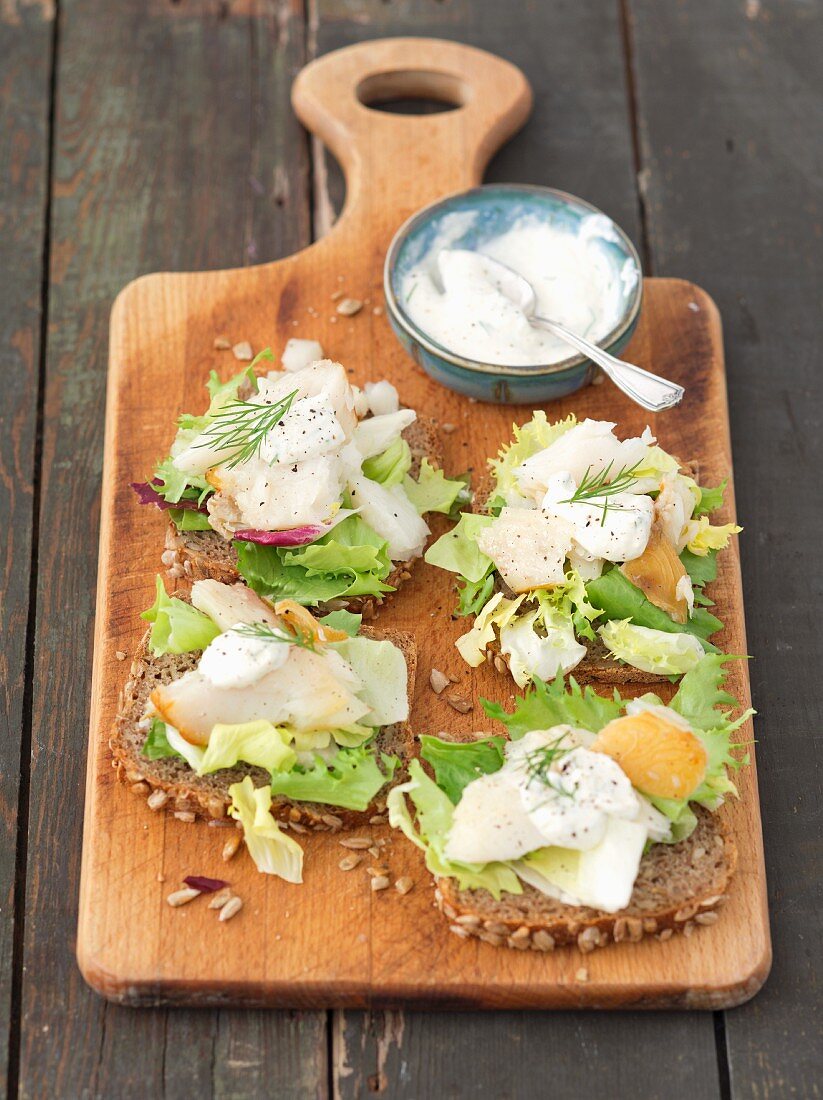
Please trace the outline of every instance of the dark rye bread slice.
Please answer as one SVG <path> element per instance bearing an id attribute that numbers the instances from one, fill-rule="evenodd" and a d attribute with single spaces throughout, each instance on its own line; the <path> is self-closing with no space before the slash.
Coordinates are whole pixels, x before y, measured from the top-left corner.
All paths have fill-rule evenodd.
<path id="1" fill-rule="evenodd" d="M 586 642 L 587 654 L 570 674 L 581 684 L 599 683 L 606 685 L 641 684 L 653 684 L 667 682 L 670 678 L 666 675 L 647 672 L 624 663 L 614 657 L 599 639 L 595 642 Z M 483 473 L 473 494 L 472 511 L 484 515 L 487 501 L 494 492 L 494 480 L 490 473 Z M 501 652 L 499 642 L 496 638 L 485 650 L 486 661 L 500 673 L 508 673 L 508 656 Z M 681 471 L 697 480 L 698 468 L 696 463 L 681 463 Z"/>
<path id="2" fill-rule="evenodd" d="M 228 788 L 248 775 L 258 787 L 269 783 L 269 774 L 263 769 L 243 764 L 199 778 L 180 758 L 147 759 L 141 752 L 147 732 L 140 726 L 150 694 L 159 685 L 171 682 L 197 666 L 200 653 L 154 656 L 149 652 L 147 632 L 135 653 L 127 683 L 121 693 L 113 733 L 109 743 L 119 778 L 130 785 L 135 792 L 147 797 L 151 809 L 165 808 L 189 821 L 197 817 L 212 820 L 226 819 L 230 803 Z M 374 817 L 385 813 L 386 787 L 365 811 L 354 811 L 317 803 L 295 802 L 283 795 L 273 796 L 272 813 L 276 818 L 288 822 L 299 831 L 306 829 L 337 831 L 342 828 L 356 828 L 368 823 Z M 401 781 L 417 748 L 409 723 L 405 722 L 382 728 L 374 741 L 380 751 L 398 756 L 403 764 L 395 774 L 394 782 Z M 408 670 L 407 693 L 410 705 L 413 695 L 417 658 L 413 635 L 398 631 L 376 631 L 363 628 L 363 636 L 390 640 L 403 652 Z"/>
<path id="3" fill-rule="evenodd" d="M 237 554 L 233 544 L 214 531 L 182 532 L 171 521 L 166 531 L 165 548 L 162 559 L 171 578 L 189 580 L 212 579 L 231 584 L 241 579 L 237 567 Z M 411 474 L 418 476 L 423 458 L 427 457 L 432 465 L 442 468 L 442 444 L 437 422 L 430 417 L 418 416 L 417 420 L 404 430 L 403 437 L 409 445 L 412 456 Z M 360 614 L 367 620 L 373 618 L 376 610 L 393 593 L 387 593 L 383 596 L 358 596 L 333 601 L 318 606 L 318 614 L 341 608 Z M 415 560 L 396 564 L 386 581 L 393 589 L 397 589 L 411 578 Z"/>
<path id="4" fill-rule="evenodd" d="M 737 864 L 737 846 L 717 815 L 698 807 L 698 823 L 690 838 L 673 845 L 656 844 L 643 856 L 629 906 L 614 914 L 586 907 L 568 906 L 525 884 L 523 895 L 504 894 L 498 902 L 485 890 L 460 890 L 455 879 L 439 878 L 435 893 L 437 903 L 449 922 L 450 930 L 462 937 L 474 936 L 494 945 L 548 952 L 556 947 L 575 946 L 584 954 L 613 942 L 637 942 L 649 934 L 664 942 L 678 931 L 689 937 L 699 925 L 714 924 Z"/>

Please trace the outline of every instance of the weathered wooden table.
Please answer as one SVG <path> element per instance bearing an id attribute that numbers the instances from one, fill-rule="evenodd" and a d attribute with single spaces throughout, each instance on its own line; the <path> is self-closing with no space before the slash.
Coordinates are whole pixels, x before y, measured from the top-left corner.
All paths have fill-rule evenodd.
<path id="1" fill-rule="evenodd" d="M 0 643 L 2 677 L 0 900 L 0 1054 L 10 1096 L 75 1098 L 324 1096 L 459 1097 L 798 1097 L 819 1095 L 823 1070 L 820 997 L 823 760 L 820 751 L 819 627 L 823 378 L 818 350 L 823 246 L 821 135 L 823 131 L 823 6 L 799 0 L 508 0 L 504 3 L 458 0 L 4 0 L 0 4 L 0 345 L 3 431 L 0 435 L 0 505 L 6 537 Z M 499 52 L 523 68 L 537 93 L 533 120 L 490 166 L 489 179 L 547 183 L 584 196 L 614 216 L 639 243 L 648 274 L 688 276 L 714 295 L 724 317 L 739 507 L 748 532 L 741 544 L 760 743 L 758 753 L 775 950 L 773 976 L 754 1002 L 727 1014 L 526 1014 L 299 1013 L 117 1009 L 84 987 L 73 953 L 82 815 L 109 307 L 121 286 L 142 272 L 249 264 L 292 252 L 326 230 L 343 196 L 338 173 L 301 131 L 287 107 L 290 82 L 307 59 L 360 38 L 396 34 L 450 36 Z"/>

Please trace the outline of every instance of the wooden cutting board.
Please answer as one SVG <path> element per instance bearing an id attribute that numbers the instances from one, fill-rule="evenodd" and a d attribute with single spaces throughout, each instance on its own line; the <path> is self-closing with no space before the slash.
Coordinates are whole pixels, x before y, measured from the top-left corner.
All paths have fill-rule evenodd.
<path id="1" fill-rule="evenodd" d="M 151 601 L 166 525 L 160 512 L 138 507 L 128 484 L 144 477 L 167 449 L 176 415 L 204 407 L 204 383 L 211 367 L 226 377 L 239 368 L 231 353 L 214 351 L 216 335 L 280 351 L 289 336 L 320 339 L 328 355 L 344 363 L 357 383 L 388 376 L 398 387 L 402 401 L 455 427 L 443 437 L 448 471 L 479 470 L 530 410 L 475 404 L 430 382 L 401 350 L 381 310 L 381 264 L 392 234 L 407 216 L 436 197 L 477 184 L 489 157 L 526 119 L 532 98 L 525 79 L 515 67 L 479 50 L 435 40 L 401 39 L 355 45 L 310 64 L 295 83 L 293 100 L 300 119 L 329 145 L 347 173 L 346 210 L 332 231 L 315 245 L 283 261 L 234 271 L 149 275 L 129 285 L 115 302 L 112 318 L 93 690 L 78 942 L 78 963 L 91 986 L 122 1003 L 246 1004 L 300 1007 L 390 1005 L 487 1007 L 661 1006 L 725 1007 L 756 993 L 769 970 L 770 950 L 760 821 L 754 765 L 740 776 L 741 799 L 724 808 L 740 850 L 740 866 L 720 921 L 686 938 L 612 946 L 582 958 L 576 951 L 518 952 L 455 937 L 433 905 L 433 886 L 416 848 L 383 826 L 368 832 L 388 838 L 390 877 L 410 876 L 416 884 L 409 895 L 371 892 L 365 866 L 341 872 L 339 836 L 306 836 L 305 884 L 297 887 L 258 873 L 244 851 L 227 864 L 220 859 L 226 831 L 156 813 L 114 777 L 108 741 L 119 693 L 143 627 L 138 615 Z M 614 419 L 623 435 L 639 433 L 648 420 L 665 447 L 685 459 L 698 458 L 705 483 L 732 475 L 720 318 L 707 294 L 685 281 L 648 279 L 642 318 L 628 356 L 686 386 L 687 397 L 678 409 L 650 418 L 606 383 L 546 409 L 552 419 L 568 414 Z M 452 645 L 466 624 L 452 619 L 452 577 L 421 563 L 410 582 L 380 615 L 379 623 L 416 632 L 420 670 L 412 717 L 416 732 L 489 728 L 478 699 L 510 700 L 514 684 L 490 669 L 467 670 Z M 173 910 L 164 899 L 190 873 L 226 878 L 245 903 L 240 915 L 221 925 L 202 899 Z M 727 626 L 719 644 L 731 652 L 746 653 L 738 551 L 725 552 L 713 593 Z M 458 110 L 427 116 L 390 115 L 360 102 L 421 93 L 462 104 Z M 427 686 L 432 666 L 459 677 L 456 691 L 475 707 L 461 716 Z M 337 316 L 332 297 L 340 291 L 369 303 L 356 317 Z M 733 665 L 731 690 L 746 704 L 749 690 L 745 661 Z M 575 977 L 585 962 L 587 982 Z"/>

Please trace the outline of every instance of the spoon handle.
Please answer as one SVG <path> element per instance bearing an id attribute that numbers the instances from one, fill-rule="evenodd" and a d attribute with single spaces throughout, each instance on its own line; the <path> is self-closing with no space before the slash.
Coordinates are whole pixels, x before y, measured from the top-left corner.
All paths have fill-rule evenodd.
<path id="1" fill-rule="evenodd" d="M 672 407 L 681 401 L 685 391 L 680 385 L 659 377 L 633 364 L 620 360 L 554 321 L 534 314 L 529 320 L 561 338 L 598 364 L 612 381 L 619 388 L 638 404 L 650 411 L 656 412 Z"/>

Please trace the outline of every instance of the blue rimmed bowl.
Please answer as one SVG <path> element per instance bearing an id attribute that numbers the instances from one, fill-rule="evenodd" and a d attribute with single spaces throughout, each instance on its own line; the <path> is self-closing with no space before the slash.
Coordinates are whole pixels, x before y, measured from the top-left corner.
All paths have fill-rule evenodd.
<path id="1" fill-rule="evenodd" d="M 412 320 L 404 308 L 401 289 L 406 276 L 432 251 L 435 241 L 447 235 L 450 247 L 477 250 L 487 241 L 506 232 L 523 218 L 539 219 L 573 233 L 579 231 L 584 220 L 596 215 L 602 220 L 598 235 L 602 247 L 611 257 L 620 276 L 622 307 L 620 320 L 598 345 L 615 355 L 629 342 L 638 321 L 642 296 L 642 269 L 637 251 L 622 229 L 594 206 L 570 194 L 544 187 L 524 185 L 484 185 L 430 204 L 406 221 L 394 236 L 384 264 L 384 289 L 390 323 L 403 346 L 428 375 L 448 388 L 478 400 L 502 404 L 540 404 L 569 395 L 592 381 L 599 368 L 578 352 L 559 362 L 534 366 L 505 366 L 468 359 L 436 342 Z"/>

